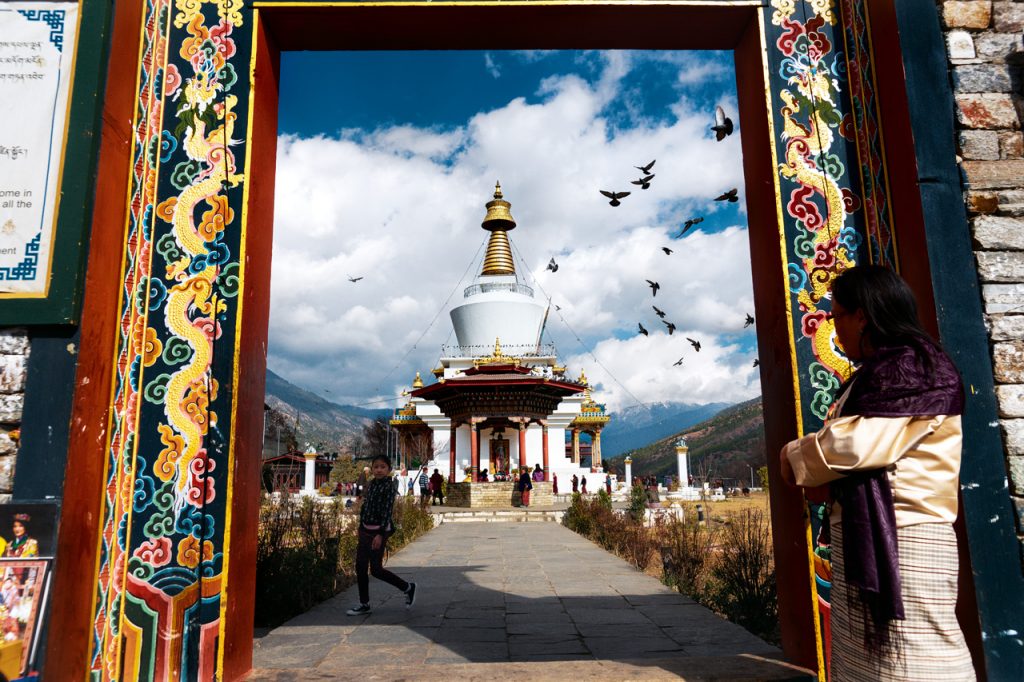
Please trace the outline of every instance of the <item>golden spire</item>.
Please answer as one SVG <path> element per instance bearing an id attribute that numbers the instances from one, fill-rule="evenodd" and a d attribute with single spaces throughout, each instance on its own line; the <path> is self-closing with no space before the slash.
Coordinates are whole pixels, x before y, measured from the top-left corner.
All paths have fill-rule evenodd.
<path id="1" fill-rule="evenodd" d="M 585 370 L 581 369 L 581 371 L 579 379 L 577 383 L 584 386 L 588 386 L 588 381 L 585 375 Z"/>
<path id="2" fill-rule="evenodd" d="M 481 227 L 491 232 L 484 259 L 481 275 L 515 275 L 515 268 L 507 232 L 515 228 L 516 224 L 510 212 L 510 203 L 504 200 L 499 181 L 496 185 L 493 200 L 486 204 L 487 213 Z"/>
<path id="3" fill-rule="evenodd" d="M 424 385 L 419 372 L 417 372 L 414 380 L 411 387 L 415 389 L 422 388 Z"/>

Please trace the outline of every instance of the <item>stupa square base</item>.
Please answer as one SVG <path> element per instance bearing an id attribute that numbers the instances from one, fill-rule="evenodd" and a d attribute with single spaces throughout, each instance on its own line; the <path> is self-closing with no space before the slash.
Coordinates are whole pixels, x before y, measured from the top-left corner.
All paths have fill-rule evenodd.
<path id="1" fill-rule="evenodd" d="M 521 497 L 512 481 L 499 482 L 475 483 L 470 482 L 448 483 L 445 506 L 471 508 L 512 508 L 521 506 Z M 533 488 L 531 492 L 530 507 L 550 507 L 555 503 L 551 482 L 533 482 Z"/>

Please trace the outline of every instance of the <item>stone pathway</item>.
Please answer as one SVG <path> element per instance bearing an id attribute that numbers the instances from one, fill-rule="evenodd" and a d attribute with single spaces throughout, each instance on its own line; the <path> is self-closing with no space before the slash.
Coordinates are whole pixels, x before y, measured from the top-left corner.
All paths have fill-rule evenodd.
<path id="1" fill-rule="evenodd" d="M 445 523 L 393 556 L 387 566 L 396 573 L 419 584 L 416 605 L 408 611 L 403 596 L 388 585 L 370 578 L 372 615 L 348 618 L 344 611 L 358 601 L 355 587 L 257 639 L 251 680 L 440 679 L 521 680 L 558 679 L 814 680 L 809 672 L 782 662 L 779 650 L 666 587 L 578 535 L 555 523 Z"/>

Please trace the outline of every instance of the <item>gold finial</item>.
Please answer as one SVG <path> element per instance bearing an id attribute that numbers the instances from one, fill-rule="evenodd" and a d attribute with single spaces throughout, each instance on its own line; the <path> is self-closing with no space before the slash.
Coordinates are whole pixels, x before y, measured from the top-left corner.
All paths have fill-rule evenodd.
<path id="1" fill-rule="evenodd" d="M 585 370 L 580 369 L 582 370 L 581 371 L 580 377 L 578 383 L 584 386 L 588 386 L 588 381 L 585 375 Z"/>
<path id="2" fill-rule="evenodd" d="M 494 352 L 494 357 L 502 357 L 502 354 L 500 342 L 500 338 L 496 337 Z"/>
<path id="3" fill-rule="evenodd" d="M 510 212 L 510 203 L 504 200 L 499 181 L 496 185 L 493 200 L 486 204 L 487 212 L 481 227 L 491 232 L 484 259 L 481 275 L 515 275 L 515 268 L 510 245 L 508 239 L 507 232 L 515 228 L 516 224 Z"/>
<path id="4" fill-rule="evenodd" d="M 421 378 L 420 372 L 417 372 L 414 380 L 412 384 L 412 388 L 416 389 L 421 388 L 425 385 L 424 384 Z"/>

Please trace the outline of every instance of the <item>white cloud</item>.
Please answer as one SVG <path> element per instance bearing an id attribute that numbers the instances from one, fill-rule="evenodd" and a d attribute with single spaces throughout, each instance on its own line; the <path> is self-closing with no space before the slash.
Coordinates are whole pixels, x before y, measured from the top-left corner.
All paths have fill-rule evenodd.
<path id="1" fill-rule="evenodd" d="M 718 144 L 708 134 L 710 104 L 681 98 L 671 106 L 673 122 L 644 122 L 630 130 L 611 130 L 605 109 L 617 106 L 618 83 L 638 61 L 629 52 L 601 53 L 601 74 L 594 86 L 573 75 L 552 76 L 541 83 L 539 103 L 516 97 L 501 108 L 479 113 L 459 128 L 443 130 L 399 126 L 367 132 L 345 131 L 339 138 L 282 136 L 279 141 L 271 307 L 269 366 L 289 379 L 318 392 L 328 388 L 333 399 L 353 403 L 394 396 L 415 374 L 436 367 L 440 346 L 452 332 L 447 310 L 459 301 L 466 282 L 456 283 L 487 235 L 479 226 L 496 180 L 500 180 L 519 227 L 510 234 L 537 282 L 561 308 L 560 314 L 615 377 L 628 388 L 628 394 L 588 356 L 552 310 L 547 332 L 576 371 L 582 368 L 601 385 L 596 397 L 619 407 L 637 400 L 736 401 L 757 394 L 756 374 L 738 345 L 744 312 L 753 312 L 747 239 L 743 225 L 710 234 L 696 230 L 676 242 L 667 237 L 688 216 L 722 210 L 709 199 L 743 182 L 738 134 Z M 655 181 L 646 192 L 628 184 L 654 158 Z M 618 208 L 611 208 L 597 190 L 634 190 Z M 669 338 L 650 307 L 654 302 L 680 329 Z M 686 354 L 685 335 L 702 338 L 701 354 Z M 644 279 L 657 279 L 663 288 L 653 300 Z M 632 337 L 640 320 L 652 331 L 650 337 Z M 556 274 L 543 270 L 552 255 L 562 265 Z M 688 356 L 682 368 L 670 366 L 683 354 Z M 660 250 L 666 245 L 676 250 L 670 257 Z"/>
<path id="2" fill-rule="evenodd" d="M 498 66 L 491 53 L 487 51 L 484 55 L 486 69 L 491 76 L 496 79 L 500 78 L 501 74 L 500 68 Z"/>

